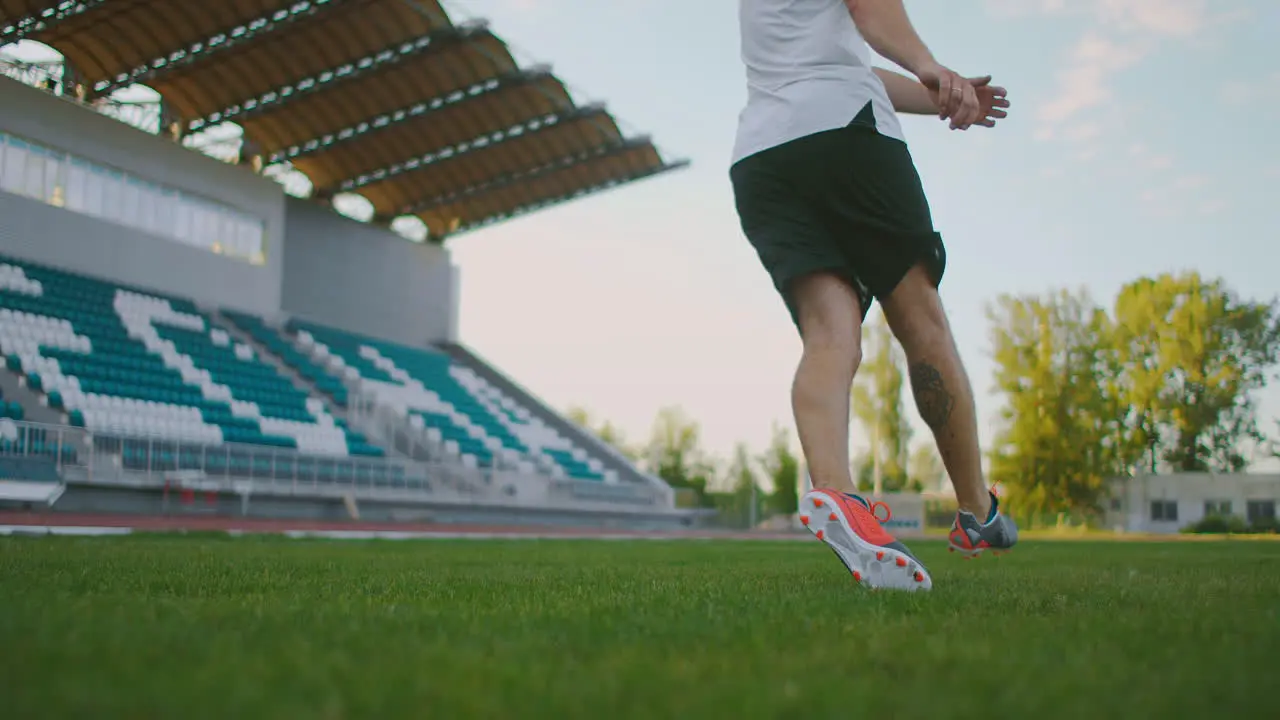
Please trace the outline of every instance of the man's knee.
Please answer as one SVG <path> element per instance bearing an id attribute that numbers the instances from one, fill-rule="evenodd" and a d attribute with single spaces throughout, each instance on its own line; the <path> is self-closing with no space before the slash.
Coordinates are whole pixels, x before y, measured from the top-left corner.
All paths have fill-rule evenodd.
<path id="1" fill-rule="evenodd" d="M 919 264 L 909 271 L 896 288 L 886 297 L 881 299 L 886 320 L 895 335 L 908 353 L 915 348 L 951 341 L 950 327 L 937 290 L 924 267 Z"/>
<path id="2" fill-rule="evenodd" d="M 861 359 L 861 326 L 862 312 L 860 299 L 849 283 L 836 275 L 823 273 L 802 277 L 793 283 L 791 291 L 806 355 L 822 355 L 839 359 L 855 370 Z"/>

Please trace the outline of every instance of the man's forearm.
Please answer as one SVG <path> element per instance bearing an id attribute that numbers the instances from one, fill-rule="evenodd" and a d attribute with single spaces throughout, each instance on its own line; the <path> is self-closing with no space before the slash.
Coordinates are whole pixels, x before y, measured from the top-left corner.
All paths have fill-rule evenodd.
<path id="1" fill-rule="evenodd" d="M 938 108 L 926 87 L 914 79 L 898 73 L 883 68 L 875 67 L 874 71 L 884 84 L 888 95 L 895 110 L 900 113 L 926 115 L 933 115 L 938 113 Z"/>
<path id="2" fill-rule="evenodd" d="M 844 0 L 856 26 L 868 43 L 876 52 L 914 74 L 923 66 L 935 61 L 932 54 L 917 34 L 908 17 L 902 0 Z"/>

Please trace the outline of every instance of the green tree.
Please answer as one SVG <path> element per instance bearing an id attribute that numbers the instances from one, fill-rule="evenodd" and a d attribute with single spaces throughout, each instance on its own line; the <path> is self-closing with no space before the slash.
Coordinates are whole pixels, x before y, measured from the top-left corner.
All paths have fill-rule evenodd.
<path id="1" fill-rule="evenodd" d="M 1240 471 L 1248 464 L 1242 448 L 1245 441 L 1262 442 L 1253 394 L 1265 384 L 1280 355 L 1280 324 L 1275 303 L 1257 303 L 1242 299 L 1220 280 L 1207 280 L 1194 272 L 1139 279 L 1124 286 L 1115 304 L 1115 342 L 1119 361 L 1119 378 L 1128 408 L 1126 441 L 1130 451 L 1144 453 L 1144 463 L 1154 471 L 1161 464 L 1180 471 Z"/>
<path id="2" fill-rule="evenodd" d="M 565 417 L 584 430 L 595 435 L 603 442 L 615 448 L 625 457 L 633 462 L 639 459 L 640 452 L 627 441 L 623 432 L 608 420 L 597 423 L 588 410 L 579 406 L 572 406 L 565 413 Z"/>
<path id="3" fill-rule="evenodd" d="M 881 492 L 900 491 L 908 485 L 908 467 L 911 429 L 906 417 L 903 400 L 904 378 L 902 353 L 883 319 L 883 313 L 877 313 L 873 321 L 864 326 L 865 345 L 869 347 L 852 390 L 851 398 L 852 410 L 870 444 L 870 451 L 855 464 L 855 475 L 859 478 L 866 474 L 869 463 L 872 491 L 878 478 Z"/>
<path id="4" fill-rule="evenodd" d="M 1006 398 L 991 458 L 991 480 L 1008 489 L 1007 504 L 1016 513 L 1037 517 L 1066 510 L 1091 516 L 1097 510 L 1108 478 L 1115 475 L 1122 464 L 1118 443 L 1124 431 L 1115 383 L 1104 382 L 1114 365 L 1110 323 L 1104 311 L 1085 293 L 1058 292 L 1043 298 L 1002 296 L 988 314 L 992 324 L 996 388 Z"/>
<path id="5" fill-rule="evenodd" d="M 708 483 L 714 475 L 715 465 L 701 447 L 700 428 L 680 407 L 668 407 L 660 410 L 655 420 L 649 442 L 645 449 L 643 456 L 648 471 L 661 478 L 674 488 L 688 488 L 695 492 L 701 502 L 705 503 Z"/>
<path id="6" fill-rule="evenodd" d="M 800 463 L 798 457 L 793 453 L 789 432 L 775 423 L 770 444 L 760 457 L 759 462 L 771 484 L 772 490 L 768 500 L 770 509 L 777 514 L 792 515 L 798 511 L 798 500 L 800 476 Z"/>
<path id="7" fill-rule="evenodd" d="M 759 521 L 765 495 L 759 490 L 759 480 L 753 460 L 745 444 L 739 442 L 735 447 L 733 457 L 727 469 L 724 485 L 727 491 L 715 494 L 714 499 L 723 519 L 733 525 L 740 527 L 750 527 Z"/>
<path id="8" fill-rule="evenodd" d="M 917 445 L 910 457 L 909 468 L 910 485 L 918 491 L 940 491 L 948 475 L 934 443 L 930 440 Z"/>

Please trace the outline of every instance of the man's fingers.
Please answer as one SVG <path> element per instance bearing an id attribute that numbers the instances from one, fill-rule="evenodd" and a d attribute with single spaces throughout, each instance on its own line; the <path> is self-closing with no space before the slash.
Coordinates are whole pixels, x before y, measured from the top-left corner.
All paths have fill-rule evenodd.
<path id="1" fill-rule="evenodd" d="M 965 129 L 983 117 L 983 109 L 977 98 L 976 91 L 967 82 L 962 84 L 961 106 L 952 119 L 952 128 Z"/>
<path id="2" fill-rule="evenodd" d="M 949 109 L 948 116 L 954 118 L 959 114 L 964 112 L 966 103 L 967 94 L 973 91 L 964 79 L 954 75 L 951 82 L 948 107 Z"/>
<path id="3" fill-rule="evenodd" d="M 967 126 L 976 123 L 985 118 L 986 114 L 985 109 L 971 89 L 969 94 L 966 95 L 965 111 L 965 122 Z"/>
<path id="4" fill-rule="evenodd" d="M 992 75 L 990 75 L 971 78 L 967 78 L 967 81 L 975 88 L 987 85 L 992 79 Z"/>
<path id="5" fill-rule="evenodd" d="M 950 116 L 952 112 L 953 100 L 953 87 L 951 73 L 944 72 L 940 74 L 938 92 L 939 118 L 944 119 Z"/>

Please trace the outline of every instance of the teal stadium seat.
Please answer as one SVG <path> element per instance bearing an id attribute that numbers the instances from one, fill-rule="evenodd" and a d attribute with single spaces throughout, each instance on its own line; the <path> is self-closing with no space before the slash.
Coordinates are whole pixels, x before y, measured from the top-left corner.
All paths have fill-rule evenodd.
<path id="1" fill-rule="evenodd" d="M 86 427 L 99 435 L 155 438 L 207 445 L 234 443 L 293 449 L 318 457 L 381 456 L 384 452 L 337 422 L 321 401 L 298 389 L 272 365 L 256 357 L 249 346 L 236 343 L 225 330 L 217 327 L 191 301 L 169 297 L 11 259 L 0 258 L 0 346 L 8 368 L 25 376 L 31 388 L 46 392 L 51 406 L 67 410 L 73 424 Z"/>
<path id="2" fill-rule="evenodd" d="M 347 407 L 347 390 L 342 381 L 334 376 L 301 352 L 275 329 L 269 326 L 259 317 L 245 313 L 223 309 L 220 313 L 241 330 L 247 333 L 332 399 L 339 407 Z"/>
<path id="3" fill-rule="evenodd" d="M 295 335 L 299 347 L 310 353 L 311 361 L 361 382 L 361 387 L 376 396 L 379 403 L 394 409 L 449 453 L 458 455 L 464 463 L 482 466 L 502 465 L 540 471 L 552 476 L 597 481 L 616 481 L 616 475 L 604 472 L 603 463 L 587 454 L 469 369 L 436 350 L 404 346 L 294 319 L 285 328 Z"/>

